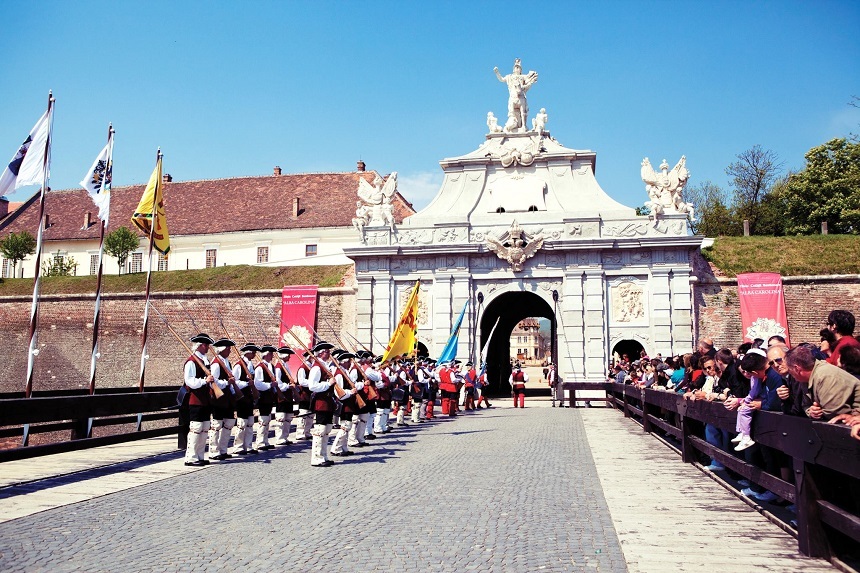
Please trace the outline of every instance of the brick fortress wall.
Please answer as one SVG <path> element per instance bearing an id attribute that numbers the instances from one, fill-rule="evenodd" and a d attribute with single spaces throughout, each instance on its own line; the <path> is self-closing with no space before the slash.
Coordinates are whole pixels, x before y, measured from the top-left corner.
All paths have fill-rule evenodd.
<path id="1" fill-rule="evenodd" d="M 836 276 L 783 277 L 783 284 L 789 333 L 792 344 L 820 341 L 819 332 L 824 326 L 830 310 L 842 309 L 851 311 L 860 322 L 860 275 L 840 275 Z M 713 339 L 717 348 L 727 347 L 735 348 L 743 342 L 738 294 L 737 280 L 715 276 L 713 270 L 699 253 L 694 253 L 692 262 L 698 282 L 693 286 L 696 337 L 709 336 Z M 860 329 L 859 323 L 855 335 Z"/>
<path id="2" fill-rule="evenodd" d="M 232 292 L 159 293 L 152 295 L 151 301 L 177 333 L 185 339 L 202 330 L 216 338 L 224 335 L 214 308 L 220 313 L 231 336 L 240 344 L 246 340 L 276 344 L 278 340 L 281 290 Z M 88 387 L 93 325 L 94 295 L 53 295 L 42 297 L 39 318 L 38 345 L 40 352 L 35 361 L 34 390 L 78 389 Z M 140 367 L 140 350 L 144 302 L 142 294 L 114 294 L 103 296 L 99 342 L 100 357 L 96 374 L 96 388 L 137 387 Z M 26 359 L 31 301 L 28 297 L 5 297 L 0 300 L 0 348 L 4 349 L 0 364 L 0 392 L 22 392 L 26 382 Z M 156 313 L 150 310 L 148 354 L 145 382 L 147 386 L 180 385 L 181 367 L 188 354 L 168 331 Z M 319 289 L 317 329 L 322 338 L 332 337 L 332 330 L 354 332 L 355 318 L 355 289 L 347 287 Z"/>

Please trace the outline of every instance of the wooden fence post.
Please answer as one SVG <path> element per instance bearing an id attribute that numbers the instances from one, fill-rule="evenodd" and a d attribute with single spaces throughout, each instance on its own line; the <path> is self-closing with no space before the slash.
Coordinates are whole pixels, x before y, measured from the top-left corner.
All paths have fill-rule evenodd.
<path id="1" fill-rule="evenodd" d="M 800 459 L 793 458 L 793 464 L 795 475 L 796 501 L 798 530 L 798 547 L 801 553 L 808 556 L 829 559 L 831 555 L 830 548 L 825 531 L 821 523 L 817 501 L 822 498 L 814 477 L 814 468 Z"/>
<path id="2" fill-rule="evenodd" d="M 646 433 L 651 433 L 652 429 L 651 427 L 652 425 L 648 418 L 649 410 L 648 405 L 646 401 L 646 390 L 642 387 L 641 392 L 642 417 L 643 429 Z"/>

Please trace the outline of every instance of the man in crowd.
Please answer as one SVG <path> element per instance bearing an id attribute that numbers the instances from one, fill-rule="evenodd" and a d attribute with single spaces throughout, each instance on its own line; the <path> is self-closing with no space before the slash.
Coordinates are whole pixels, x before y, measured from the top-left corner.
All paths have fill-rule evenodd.
<path id="1" fill-rule="evenodd" d="M 805 411 L 810 418 L 826 421 L 842 414 L 860 415 L 860 380 L 840 368 L 822 360 L 816 360 L 812 345 L 800 345 L 790 350 L 785 357 L 790 375 L 799 382 L 808 386 L 813 402 Z"/>
<path id="2" fill-rule="evenodd" d="M 840 356 L 842 351 L 847 347 L 856 347 L 860 348 L 860 341 L 856 340 L 853 335 L 855 327 L 855 318 L 853 314 L 846 310 L 835 310 L 830 312 L 827 322 L 827 327 L 835 334 L 836 343 L 835 347 L 831 347 L 831 355 L 826 361 L 833 365 L 840 365 Z"/>

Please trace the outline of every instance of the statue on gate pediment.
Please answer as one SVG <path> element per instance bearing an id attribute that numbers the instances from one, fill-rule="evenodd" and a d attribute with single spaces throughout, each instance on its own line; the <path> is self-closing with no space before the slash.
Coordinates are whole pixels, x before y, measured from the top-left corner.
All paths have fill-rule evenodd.
<path id="1" fill-rule="evenodd" d="M 689 172 L 686 167 L 686 156 L 682 156 L 671 172 L 665 158 L 661 164 L 659 173 L 654 170 L 648 158 L 644 158 L 641 164 L 641 178 L 646 184 L 646 188 L 650 200 L 645 203 L 654 215 L 658 216 L 664 213 L 688 213 L 691 221 L 695 221 L 693 213 L 693 205 L 684 202 L 682 196 L 683 190 L 690 176 Z"/>
<path id="2" fill-rule="evenodd" d="M 508 118 L 504 127 L 504 133 L 522 133 L 527 131 L 528 107 L 526 93 L 539 77 L 536 71 L 529 71 L 527 75 L 522 73 L 521 61 L 518 57 L 514 63 L 513 72 L 505 76 L 500 75 L 498 67 L 493 68 L 499 81 L 506 84 L 509 90 L 508 111 Z"/>
<path id="3" fill-rule="evenodd" d="M 365 227 L 387 226 L 393 233 L 395 223 L 393 206 L 392 201 L 397 189 L 397 172 L 392 172 L 385 181 L 377 174 L 372 185 L 362 178 L 359 178 L 359 186 L 357 193 L 360 199 L 357 203 L 356 215 L 352 220 L 353 226 L 360 232 L 362 243 L 365 239 Z"/>

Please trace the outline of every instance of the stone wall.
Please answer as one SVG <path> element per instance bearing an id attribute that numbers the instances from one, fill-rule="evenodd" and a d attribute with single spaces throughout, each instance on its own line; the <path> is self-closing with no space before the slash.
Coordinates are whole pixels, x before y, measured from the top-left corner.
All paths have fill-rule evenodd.
<path id="1" fill-rule="evenodd" d="M 249 340 L 276 344 L 279 332 L 280 290 L 231 292 L 157 293 L 150 299 L 177 333 L 186 339 L 201 330 L 216 338 L 224 335 L 214 308 L 219 312 L 231 336 L 239 343 Z M 38 342 L 40 352 L 35 361 L 34 390 L 88 388 L 93 325 L 94 295 L 52 295 L 41 297 Z M 115 294 L 103 296 L 99 339 L 101 356 L 97 365 L 96 387 L 137 387 L 139 376 L 141 338 L 144 300 L 142 294 Z M 25 387 L 30 308 L 30 297 L 0 297 L 0 346 L 3 358 L 0 362 L 0 392 L 21 392 Z M 150 311 L 148 355 L 145 382 L 147 386 L 178 385 L 181 379 L 180 368 L 188 353 L 169 332 L 155 312 Z M 332 330 L 355 332 L 355 289 L 347 287 L 319 289 L 317 325 L 321 336 L 330 338 Z"/>
<path id="2" fill-rule="evenodd" d="M 783 277 L 784 292 L 789 333 L 792 344 L 820 341 L 819 331 L 824 328 L 827 316 L 831 310 L 838 309 L 850 310 L 860 321 L 860 275 L 839 275 L 835 276 L 805 276 Z M 696 336 L 711 336 L 718 348 L 725 347 L 735 348 L 743 342 L 737 284 L 737 279 L 717 277 L 706 261 L 696 252 L 692 261 L 696 279 L 693 290 Z"/>

